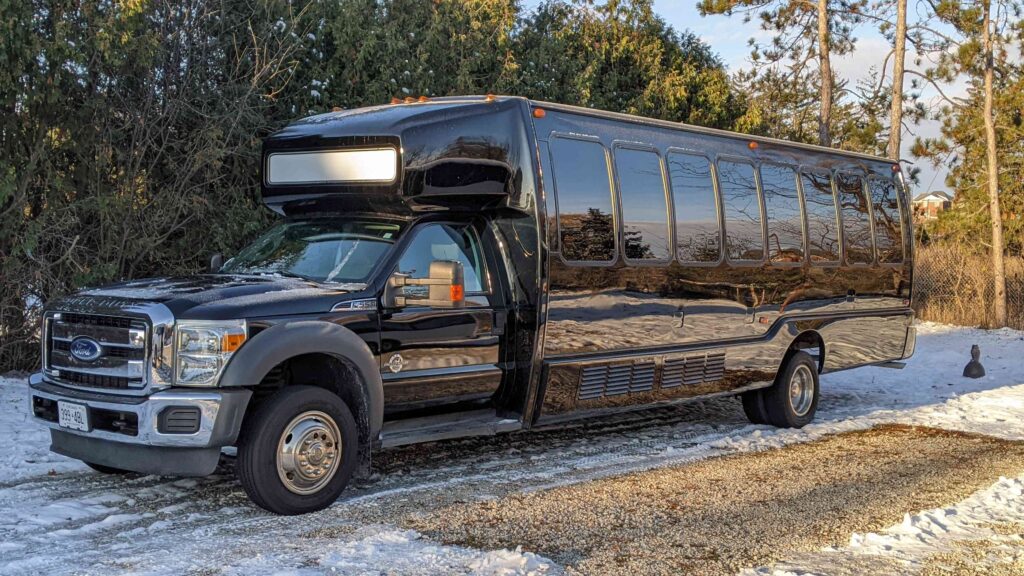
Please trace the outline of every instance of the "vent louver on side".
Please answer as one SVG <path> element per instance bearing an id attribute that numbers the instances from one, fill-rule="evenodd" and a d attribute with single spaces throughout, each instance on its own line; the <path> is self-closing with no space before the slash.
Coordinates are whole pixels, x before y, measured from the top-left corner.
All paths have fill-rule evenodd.
<path id="1" fill-rule="evenodd" d="M 719 380 L 724 377 L 725 369 L 725 353 L 720 353 L 718 354 L 709 354 L 706 358 L 704 380 L 706 382 L 711 382 Z"/>
<path id="2" fill-rule="evenodd" d="M 580 400 L 587 400 L 610 396 L 616 396 L 653 390 L 655 371 L 655 365 L 653 361 L 628 364 L 611 364 L 587 366 L 582 369 L 578 396 Z"/>
<path id="3" fill-rule="evenodd" d="M 666 359 L 663 366 L 661 388 L 671 388 L 683 385 L 690 386 L 719 380 L 724 377 L 725 367 L 725 353 L 720 353 Z"/>
<path id="4" fill-rule="evenodd" d="M 607 379 L 607 374 L 608 366 L 602 365 L 600 366 L 590 366 L 586 367 L 582 370 L 579 391 L 579 399 L 584 400 L 598 398 L 604 395 L 604 390 Z"/>
<path id="5" fill-rule="evenodd" d="M 630 392 L 633 393 L 645 392 L 653 389 L 655 374 L 655 363 L 652 361 L 633 364 L 633 371 L 630 384 Z"/>
<path id="6" fill-rule="evenodd" d="M 680 357 L 666 360 L 663 367 L 661 388 L 670 388 L 677 387 L 683 384 L 684 376 L 684 370 L 686 362 L 685 358 Z"/>

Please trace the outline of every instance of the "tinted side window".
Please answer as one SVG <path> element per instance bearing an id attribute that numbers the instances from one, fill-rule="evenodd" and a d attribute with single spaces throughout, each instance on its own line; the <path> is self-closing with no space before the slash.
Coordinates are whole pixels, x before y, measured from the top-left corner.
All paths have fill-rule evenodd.
<path id="1" fill-rule="evenodd" d="M 616 172 L 618 176 L 624 234 L 624 251 L 626 258 L 634 260 L 648 259 L 669 260 L 668 211 L 660 158 L 655 152 L 625 148 L 616 148 L 614 154 Z"/>
<path id="2" fill-rule="evenodd" d="M 760 169 L 761 183 L 764 196 L 768 229 L 768 252 L 770 262 L 800 262 L 804 259 L 803 224 L 799 195 L 797 189 L 797 179 L 795 170 L 790 167 L 772 164 L 761 164 Z"/>
<path id="3" fill-rule="evenodd" d="M 847 262 L 853 264 L 857 263 L 868 264 L 873 261 L 871 233 L 868 202 L 864 190 L 862 177 L 855 175 L 838 173 L 836 179 L 840 203 Z"/>
<path id="4" fill-rule="evenodd" d="M 835 263 L 839 261 L 840 256 L 837 211 L 829 172 L 801 171 L 801 181 L 807 219 L 808 248 L 811 263 Z"/>
<path id="5" fill-rule="evenodd" d="M 552 156 L 552 167 L 556 192 L 562 257 L 569 261 L 596 262 L 609 262 L 615 259 L 615 236 L 612 203 L 612 195 L 604 147 L 596 142 L 559 138 L 555 138 L 550 145 Z"/>
<path id="6" fill-rule="evenodd" d="M 428 278 L 430 263 L 435 260 L 457 261 L 463 264 L 465 289 L 467 294 L 480 293 L 485 292 L 487 275 L 476 236 L 466 227 L 457 227 L 445 224 L 428 224 L 418 230 L 412 241 L 399 261 L 398 270 L 415 278 Z M 404 289 L 407 295 L 426 297 L 428 286 L 409 286 Z"/>
<path id="7" fill-rule="evenodd" d="M 720 227 L 717 204 L 710 161 L 702 156 L 678 153 L 670 153 L 667 157 L 669 175 L 675 212 L 677 258 L 680 262 L 703 263 L 719 262 L 721 256 Z"/>
<path id="8" fill-rule="evenodd" d="M 762 261 L 764 242 L 759 201 L 757 191 L 754 166 L 748 162 L 730 161 L 720 161 L 718 165 L 719 187 L 722 196 L 725 218 L 726 244 L 726 253 L 731 261 Z"/>
<path id="9" fill-rule="evenodd" d="M 872 203 L 875 228 L 875 239 L 878 261 L 884 263 L 899 263 L 903 261 L 903 243 L 900 211 L 896 184 L 893 180 L 885 178 L 872 178 L 868 180 Z"/>

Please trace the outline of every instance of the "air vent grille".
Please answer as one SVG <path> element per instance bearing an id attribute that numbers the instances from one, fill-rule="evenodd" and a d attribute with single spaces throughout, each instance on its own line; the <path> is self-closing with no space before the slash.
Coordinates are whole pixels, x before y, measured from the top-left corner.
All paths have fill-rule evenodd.
<path id="1" fill-rule="evenodd" d="M 725 353 L 716 353 L 666 359 L 663 368 L 661 388 L 673 388 L 683 385 L 690 386 L 719 380 L 724 377 L 725 365 Z"/>
<path id="2" fill-rule="evenodd" d="M 655 363 L 651 361 L 621 364 L 608 364 L 587 366 L 582 370 L 578 396 L 580 400 L 586 400 L 648 391 L 653 388 L 655 372 Z"/>

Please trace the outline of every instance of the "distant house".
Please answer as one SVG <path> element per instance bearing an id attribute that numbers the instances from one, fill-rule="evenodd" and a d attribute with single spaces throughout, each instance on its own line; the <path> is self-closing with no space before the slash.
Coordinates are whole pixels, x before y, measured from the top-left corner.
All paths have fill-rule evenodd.
<path id="1" fill-rule="evenodd" d="M 923 220 L 936 219 L 941 212 L 950 209 L 953 198 L 947 193 L 940 191 L 934 191 L 923 193 L 915 197 L 912 202 L 913 206 L 913 211 L 915 218 Z"/>

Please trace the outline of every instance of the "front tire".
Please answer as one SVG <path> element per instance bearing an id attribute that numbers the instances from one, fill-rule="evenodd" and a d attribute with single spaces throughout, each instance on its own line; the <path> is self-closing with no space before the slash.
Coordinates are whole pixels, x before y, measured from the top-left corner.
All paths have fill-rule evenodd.
<path id="1" fill-rule="evenodd" d="M 269 398 L 247 419 L 239 439 L 236 473 L 247 494 L 254 503 L 267 510 L 281 515 L 295 515 L 321 510 L 332 504 L 346 487 L 358 464 L 359 443 L 356 423 L 347 405 L 336 395 L 324 389 L 311 386 L 290 386 L 279 391 Z"/>
<path id="2" fill-rule="evenodd" d="M 774 384 L 768 388 L 745 394 L 743 398 L 744 409 L 749 419 L 756 424 L 768 424 L 783 428 L 801 428 L 813 420 L 819 400 L 819 381 L 816 363 L 807 352 L 798 351 L 789 355 L 785 363 L 777 374 Z"/>

